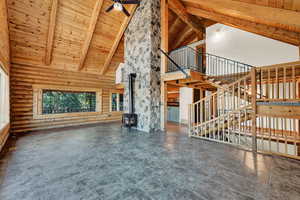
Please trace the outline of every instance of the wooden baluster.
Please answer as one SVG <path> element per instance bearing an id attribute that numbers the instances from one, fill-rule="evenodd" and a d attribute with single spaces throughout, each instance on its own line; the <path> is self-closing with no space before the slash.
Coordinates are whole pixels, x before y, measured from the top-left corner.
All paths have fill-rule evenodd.
<path id="1" fill-rule="evenodd" d="M 188 107 L 188 123 L 189 137 L 193 136 L 192 135 L 191 127 L 192 129 L 191 120 L 191 104 L 189 104 Z"/>
<path id="2" fill-rule="evenodd" d="M 270 98 L 270 94 L 268 93 L 270 93 L 269 89 L 270 91 L 270 83 L 271 85 L 270 80 L 270 69 L 268 69 L 267 79 L 266 84 L 266 99 L 269 99 Z"/>
<path id="3" fill-rule="evenodd" d="M 268 69 L 268 85 L 271 84 L 270 86 L 271 90 L 272 91 L 268 92 L 267 99 L 271 99 L 274 98 L 273 83 L 271 81 L 271 69 Z"/>
<path id="4" fill-rule="evenodd" d="M 283 118 L 282 121 L 283 124 L 282 127 L 285 140 L 285 154 L 288 154 L 288 147 L 287 144 L 288 146 L 287 142 L 288 138 L 287 137 L 287 119 L 285 118 Z"/>
<path id="5" fill-rule="evenodd" d="M 279 99 L 279 80 L 278 69 L 277 67 L 275 71 L 276 79 L 276 99 Z"/>
<path id="6" fill-rule="evenodd" d="M 294 152 L 295 156 L 298 156 L 297 147 L 297 143 L 296 142 L 298 138 L 297 137 L 297 132 L 296 123 L 296 119 L 293 119 L 293 130 L 294 138 L 293 136 L 294 140 Z"/>
<path id="7" fill-rule="evenodd" d="M 241 95 L 241 85 L 239 81 L 238 84 L 238 93 L 237 106 L 239 109 L 241 107 L 240 103 Z"/>
<path id="8" fill-rule="evenodd" d="M 235 105 L 236 107 L 235 102 L 235 84 L 233 84 L 232 87 L 232 103 L 231 101 L 232 105 L 232 110 L 235 110 Z"/>
<path id="9" fill-rule="evenodd" d="M 264 92 L 262 86 L 263 88 L 263 81 L 262 83 L 263 77 L 263 70 L 260 70 L 260 85 L 259 89 L 260 89 L 259 95 L 259 99 L 262 99 L 264 95 Z"/>
<path id="10" fill-rule="evenodd" d="M 293 98 L 296 99 L 297 99 L 297 81 L 296 77 L 295 66 L 292 67 L 292 71 L 293 85 Z"/>
<path id="11" fill-rule="evenodd" d="M 241 143 L 241 139 L 240 141 L 241 135 L 241 112 L 243 111 L 239 111 L 238 122 L 238 135 L 239 133 L 238 142 L 239 146 Z"/>
<path id="12" fill-rule="evenodd" d="M 244 82 L 244 96 L 245 106 L 249 104 L 247 103 L 248 101 L 248 97 L 247 84 L 247 80 L 245 77 Z"/>
<path id="13" fill-rule="evenodd" d="M 286 76 L 286 67 L 283 67 L 283 81 L 282 85 L 283 91 L 283 99 L 286 100 L 287 99 L 286 88 L 287 90 L 286 85 L 286 81 L 287 83 Z"/>
<path id="14" fill-rule="evenodd" d="M 271 126 L 272 128 L 271 121 L 271 117 L 268 117 L 269 127 L 269 139 L 268 137 L 269 145 L 269 151 L 271 151 Z"/>
<path id="15" fill-rule="evenodd" d="M 204 109 L 203 102 L 205 101 L 200 101 L 200 108 L 201 112 L 200 119 L 201 125 L 203 123 L 204 119 L 204 111 L 203 107 Z"/>
<path id="16" fill-rule="evenodd" d="M 256 109 L 256 105 L 257 83 L 256 74 L 256 70 L 254 67 L 251 71 L 251 95 L 252 113 L 252 124 L 251 128 L 252 136 L 252 150 L 256 152 L 257 150 L 257 142 L 256 119 L 256 115 L 257 111 Z"/>
<path id="17" fill-rule="evenodd" d="M 277 149 L 277 154 L 279 151 L 279 133 L 276 132 L 278 129 L 279 131 L 279 120 L 280 119 L 276 118 L 276 123 L 275 128 L 276 126 L 275 130 L 276 137 Z"/>

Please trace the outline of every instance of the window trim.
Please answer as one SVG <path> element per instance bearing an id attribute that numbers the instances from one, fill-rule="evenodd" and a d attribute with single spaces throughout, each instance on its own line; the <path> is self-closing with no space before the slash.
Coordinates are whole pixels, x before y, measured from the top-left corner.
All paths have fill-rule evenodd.
<path id="1" fill-rule="evenodd" d="M 120 90 L 116 90 L 116 89 L 114 90 L 110 90 L 109 97 L 110 98 L 109 103 L 110 103 L 109 106 L 109 111 L 112 113 L 123 113 L 124 111 L 125 110 L 121 111 L 120 110 L 119 99 L 119 95 L 122 94 L 124 95 L 124 92 Z M 113 111 L 112 108 L 112 94 L 118 94 L 117 97 L 117 111 Z M 123 105 L 124 103 L 124 96 L 123 98 Z M 124 105 L 123 106 L 124 108 Z"/>
<path id="2" fill-rule="evenodd" d="M 7 116 L 7 121 L 2 121 L 2 119 L 0 116 L 0 136 L 6 129 L 6 127 L 10 125 L 10 97 L 9 99 L 10 93 L 10 77 L 8 71 L 7 73 L 5 66 L 4 68 L 4 63 L 0 61 L 0 73 L 3 74 L 3 80 L 0 79 L 0 83 L 2 80 L 4 83 L 3 87 L 4 88 L 0 87 L 0 91 L 2 88 L 4 92 L 4 96 L 2 96 L 0 95 L 0 103 L 0 107 L 2 107 L 3 106 L 7 108 L 7 107 L 8 106 L 8 108 L 9 109 L 4 111 L 4 114 L 9 114 L 7 115 L 3 115 L 5 119 Z M 7 106 L 2 105 L 1 104 L 2 103 L 6 103 L 5 102 L 8 104 Z M 7 111 L 7 113 L 5 113 L 5 111 Z M 1 82 L 0 85 L 1 87 Z M 1 78 L 1 74 L 0 76 Z M 2 101 L 3 99 L 3 102 Z M 7 102 L 6 101 L 7 99 Z"/>
<path id="3" fill-rule="evenodd" d="M 102 114 L 102 89 L 96 88 L 84 88 L 78 87 L 62 86 L 42 85 L 33 85 L 33 119 L 44 119 L 61 118 L 70 117 L 89 116 L 93 116 L 97 115 Z M 43 90 L 52 90 L 63 91 L 84 92 L 96 92 L 96 112 L 79 112 L 69 113 L 49 114 L 42 114 L 42 108 Z"/>
<path id="4" fill-rule="evenodd" d="M 9 75 L 9 70 L 5 67 L 4 62 L 1 61 L 1 57 L 0 60 L 0 67 L 9 78 L 10 73 Z M 0 54 L 0 56 L 1 56 L 1 55 Z"/>

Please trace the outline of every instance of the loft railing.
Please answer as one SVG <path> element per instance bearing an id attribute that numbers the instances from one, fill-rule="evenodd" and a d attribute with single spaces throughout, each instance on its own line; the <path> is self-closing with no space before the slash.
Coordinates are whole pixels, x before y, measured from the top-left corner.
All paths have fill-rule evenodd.
<path id="1" fill-rule="evenodd" d="M 197 53 L 198 52 L 193 49 L 188 47 L 184 47 L 170 52 L 169 57 L 178 65 L 183 69 L 185 70 L 189 70 L 189 69 L 203 73 L 205 73 L 205 68 L 202 64 L 202 55 Z M 171 62 L 168 62 L 168 72 L 171 72 L 178 71 L 178 70 L 175 64 Z"/>
<path id="2" fill-rule="evenodd" d="M 225 75 L 234 74 L 239 78 L 245 75 L 245 73 L 250 71 L 253 66 L 236 61 L 207 53 L 202 52 L 186 46 L 179 49 L 173 50 L 175 51 L 170 52 L 169 57 L 178 65 L 183 69 L 189 69 L 203 73 L 210 76 L 221 76 Z M 168 72 L 178 71 L 177 67 L 174 63 L 170 62 L 168 64 Z M 239 73 L 242 76 L 238 76 Z"/>
<path id="3" fill-rule="evenodd" d="M 262 67 L 256 68 L 257 80 L 257 90 L 264 98 L 257 99 L 259 101 L 270 102 L 274 102 L 279 101 L 277 102 L 294 101 L 299 102 L 300 100 L 299 86 L 300 68 L 300 63 L 289 63 L 276 66 Z"/>

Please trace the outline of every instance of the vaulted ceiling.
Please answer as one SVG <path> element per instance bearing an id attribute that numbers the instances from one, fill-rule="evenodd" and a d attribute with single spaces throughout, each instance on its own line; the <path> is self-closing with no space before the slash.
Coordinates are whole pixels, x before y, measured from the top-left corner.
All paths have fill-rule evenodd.
<path id="1" fill-rule="evenodd" d="M 8 6 L 11 53 L 11 62 L 17 64 L 36 65 L 75 71 L 102 74 L 113 75 L 120 62 L 124 62 L 124 38 L 123 34 L 130 20 L 122 13 L 114 11 L 109 13 L 104 12 L 113 2 L 109 0 L 7 0 Z M 271 38 L 291 44 L 300 45 L 300 1 L 295 0 L 179 0 L 169 0 L 169 50 L 171 50 L 204 38 L 205 28 L 217 22 Z M 135 6 L 125 6 L 133 14 Z"/>
<path id="2" fill-rule="evenodd" d="M 11 50 L 11 62 L 17 64 L 22 64 L 40 66 L 46 66 L 50 68 L 57 68 L 67 70 L 92 73 L 113 75 L 120 62 L 124 62 L 124 39 L 123 34 L 131 18 L 124 15 L 123 13 L 114 11 L 106 14 L 105 10 L 112 4 L 112 0 L 16 0 L 7 0 L 8 6 L 10 36 Z M 196 35 L 192 28 L 179 18 L 174 12 L 170 11 L 170 37 L 173 49 L 196 40 Z M 133 14 L 135 6 L 125 6 Z"/>
<path id="3" fill-rule="evenodd" d="M 119 12 L 114 12 L 106 13 L 105 10 L 113 3 L 109 0 L 26 0 L 7 0 L 8 6 L 10 36 L 11 48 L 11 63 L 44 66 L 75 71 L 80 71 L 92 73 L 113 73 L 118 64 L 123 61 L 123 54 L 124 44 L 122 38 L 125 28 L 130 18 Z M 127 6 L 128 11 L 133 12 L 134 6 Z"/>

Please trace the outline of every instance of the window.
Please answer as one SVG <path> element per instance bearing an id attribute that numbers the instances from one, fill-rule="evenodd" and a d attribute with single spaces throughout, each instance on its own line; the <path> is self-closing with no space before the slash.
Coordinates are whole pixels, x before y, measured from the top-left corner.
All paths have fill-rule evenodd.
<path id="1" fill-rule="evenodd" d="M 33 113 L 34 119 L 41 119 L 63 117 L 67 117 L 92 115 L 96 115 L 101 113 L 102 91 L 101 89 L 83 88 L 71 87 L 65 87 L 41 85 L 33 85 Z"/>
<path id="2" fill-rule="evenodd" d="M 9 85 L 9 78 L 2 68 L 1 63 L 0 65 L 0 129 L 1 129 L 9 123 Z"/>
<path id="3" fill-rule="evenodd" d="M 111 98 L 111 111 L 118 111 L 118 94 L 116 93 L 112 93 Z"/>
<path id="4" fill-rule="evenodd" d="M 74 92 L 68 91 L 48 90 L 43 90 L 42 110 L 42 114 L 56 114 L 65 113 L 86 112 L 96 112 L 96 92 Z"/>
<path id="5" fill-rule="evenodd" d="M 110 99 L 111 103 L 110 109 L 111 107 L 111 112 L 119 112 L 123 111 L 124 107 L 124 97 L 123 93 L 122 93 L 119 91 L 112 91 L 110 96 L 111 100 Z"/>

